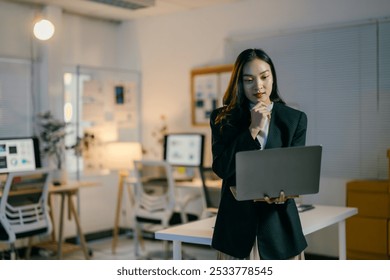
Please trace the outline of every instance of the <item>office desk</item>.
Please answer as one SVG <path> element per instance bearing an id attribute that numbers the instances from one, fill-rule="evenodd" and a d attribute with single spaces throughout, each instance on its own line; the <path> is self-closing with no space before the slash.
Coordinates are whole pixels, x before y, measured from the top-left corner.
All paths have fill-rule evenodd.
<path id="1" fill-rule="evenodd" d="M 199 179 L 194 179 L 191 181 L 177 181 L 175 184 L 176 187 L 180 188 L 184 188 L 198 190 L 202 188 L 202 181 Z M 222 180 L 206 180 L 207 187 L 215 189 L 221 189 L 222 184 Z"/>
<path id="2" fill-rule="evenodd" d="M 63 252 L 67 253 L 76 250 L 82 249 L 85 259 L 89 259 L 89 255 L 88 250 L 76 207 L 72 198 L 73 196 L 78 195 L 80 189 L 87 187 L 97 186 L 98 182 L 78 181 L 73 182 L 68 182 L 67 184 L 59 186 L 50 186 L 49 191 L 49 196 L 55 195 L 59 195 L 61 200 L 60 210 L 59 233 L 58 240 L 56 240 L 53 212 L 51 211 L 51 215 L 53 223 L 52 241 L 51 241 L 33 245 L 37 247 L 53 251 L 57 253 L 57 258 L 61 260 Z M 80 246 L 63 242 L 64 216 L 65 202 L 66 198 L 68 201 L 68 217 L 69 219 L 73 218 L 75 222 L 77 230 L 77 235 L 80 242 Z M 52 209 L 51 197 L 49 200 L 51 210 Z"/>
<path id="3" fill-rule="evenodd" d="M 201 197 L 202 203 L 202 207 L 203 209 L 200 216 L 202 218 L 206 218 L 215 215 L 217 212 L 220 199 L 222 183 L 222 179 L 206 179 L 204 188 L 203 183 L 200 178 L 196 178 L 191 181 L 186 181 L 176 182 L 176 187 L 180 189 L 186 189 L 186 193 L 188 191 L 193 195 L 187 196 L 190 200 L 194 200 Z"/>
<path id="4" fill-rule="evenodd" d="M 345 220 L 358 213 L 356 208 L 355 208 L 315 205 L 314 209 L 300 213 L 300 217 L 304 234 L 307 235 L 331 225 L 338 224 L 339 250 L 339 259 L 346 259 L 346 248 L 345 225 Z M 158 231 L 154 234 L 156 239 L 173 241 L 173 259 L 181 259 L 181 243 L 183 242 L 196 244 L 211 245 L 211 241 L 215 222 L 215 217 L 214 217 L 185 224 Z"/>

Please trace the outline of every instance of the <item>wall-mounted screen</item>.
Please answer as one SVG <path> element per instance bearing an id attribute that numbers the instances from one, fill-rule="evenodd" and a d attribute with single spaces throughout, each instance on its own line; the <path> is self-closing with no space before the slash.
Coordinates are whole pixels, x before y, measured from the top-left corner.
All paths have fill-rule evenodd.
<path id="1" fill-rule="evenodd" d="M 196 133 L 177 133 L 175 134 L 171 134 L 165 135 L 164 140 L 164 160 L 165 160 L 172 165 L 177 166 L 203 166 L 204 148 L 204 135 Z"/>
<path id="2" fill-rule="evenodd" d="M 29 171 L 41 167 L 38 138 L 30 137 L 27 138 L 0 139 L 0 173 L 6 173 L 18 171 Z"/>

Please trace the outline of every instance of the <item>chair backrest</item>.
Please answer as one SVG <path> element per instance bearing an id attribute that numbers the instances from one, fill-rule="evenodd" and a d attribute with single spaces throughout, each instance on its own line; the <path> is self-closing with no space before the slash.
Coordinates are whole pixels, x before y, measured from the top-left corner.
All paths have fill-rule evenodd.
<path id="1" fill-rule="evenodd" d="M 16 239 L 41 234 L 48 234 L 52 231 L 52 226 L 49 213 L 48 198 L 49 185 L 51 181 L 50 169 L 38 169 L 33 171 L 13 172 L 8 174 L 4 187 L 1 193 L 0 210 L 0 227 L 2 227 L 3 234 L 0 233 L 0 241 L 10 243 L 14 243 Z"/>
<path id="2" fill-rule="evenodd" d="M 174 179 L 172 173 L 172 168 L 170 164 L 164 161 L 135 160 L 134 163 L 134 174 L 136 179 L 135 194 L 135 216 L 138 217 L 163 220 L 167 222 L 171 216 L 175 209 L 175 194 Z"/>

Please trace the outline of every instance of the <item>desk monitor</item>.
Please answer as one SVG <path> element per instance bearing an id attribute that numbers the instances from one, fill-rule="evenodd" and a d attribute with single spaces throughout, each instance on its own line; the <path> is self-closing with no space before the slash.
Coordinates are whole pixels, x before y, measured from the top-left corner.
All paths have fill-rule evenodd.
<path id="1" fill-rule="evenodd" d="M 33 137 L 26 137 L 22 138 L 18 138 L 0 139 L 0 173 L 6 173 L 20 171 L 30 171 L 35 169 L 41 167 L 40 155 L 39 150 L 39 143 L 37 138 Z"/>
<path id="2" fill-rule="evenodd" d="M 169 163 L 174 166 L 186 166 L 195 167 L 203 165 L 204 151 L 204 135 L 199 133 L 176 133 L 172 134 L 165 135 L 164 140 L 164 159 Z"/>

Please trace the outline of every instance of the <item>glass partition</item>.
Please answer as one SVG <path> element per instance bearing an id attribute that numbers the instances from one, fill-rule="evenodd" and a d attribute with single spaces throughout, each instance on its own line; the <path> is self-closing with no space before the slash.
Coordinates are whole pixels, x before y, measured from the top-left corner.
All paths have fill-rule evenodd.
<path id="1" fill-rule="evenodd" d="M 80 174 L 100 172 L 106 168 L 105 160 L 105 145 L 111 142 L 140 142 L 140 103 L 139 94 L 140 76 L 138 72 L 129 70 L 88 67 L 83 65 L 65 69 L 64 76 L 64 120 L 68 123 L 65 144 L 67 148 L 66 155 L 67 170 L 70 175 L 74 174 L 79 178 Z"/>

